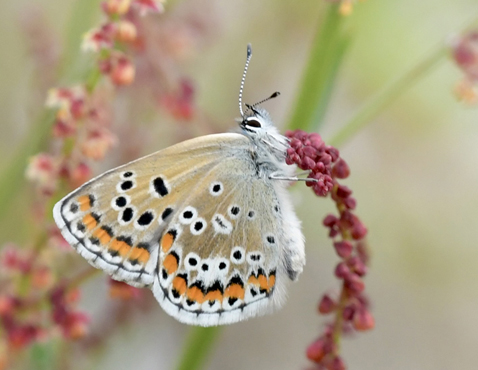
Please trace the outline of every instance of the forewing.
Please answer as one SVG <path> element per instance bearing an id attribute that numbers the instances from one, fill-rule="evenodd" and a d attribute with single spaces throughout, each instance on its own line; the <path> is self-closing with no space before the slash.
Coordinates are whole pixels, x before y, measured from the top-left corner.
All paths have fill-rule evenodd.
<path id="1" fill-rule="evenodd" d="M 135 286 L 152 286 L 154 279 L 155 271 L 159 270 L 158 266 L 158 240 L 165 240 L 164 231 L 171 219 L 177 219 L 176 213 L 184 208 L 183 203 L 195 189 L 196 184 L 202 183 L 204 176 L 214 169 L 231 146 L 239 148 L 248 145 L 247 139 L 237 134 L 221 134 L 206 136 L 183 142 L 105 173 L 92 180 L 68 195 L 54 206 L 54 218 L 66 240 L 92 265 L 105 271 L 117 280 L 124 281 Z"/>

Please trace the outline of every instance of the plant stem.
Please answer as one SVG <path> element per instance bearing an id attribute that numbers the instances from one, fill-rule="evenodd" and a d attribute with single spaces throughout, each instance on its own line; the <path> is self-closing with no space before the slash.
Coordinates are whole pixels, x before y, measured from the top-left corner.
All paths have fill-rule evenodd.
<path id="1" fill-rule="evenodd" d="M 22 183 L 24 177 L 24 173 L 29 157 L 41 150 L 42 146 L 47 140 L 48 135 L 50 134 L 51 122 L 53 122 L 54 115 L 54 111 L 45 111 L 37 122 L 33 122 L 29 135 L 19 147 L 13 159 L 0 176 L 0 222 L 4 220 L 5 216 L 9 214 L 9 207 L 14 199 L 17 192 L 23 188 Z"/>
<path id="2" fill-rule="evenodd" d="M 189 337 L 186 342 L 183 353 L 180 357 L 180 362 L 176 370 L 195 370 L 199 369 L 203 366 L 207 356 L 221 331 L 221 327 L 194 327 L 190 329 Z"/>
<path id="3" fill-rule="evenodd" d="M 298 94 L 294 109 L 288 124 L 288 129 L 303 129 L 309 131 L 317 130 L 323 122 L 323 118 L 330 99 L 335 79 L 349 42 L 348 32 L 345 32 L 345 26 L 346 18 L 338 13 L 339 4 L 328 4 L 327 12 L 324 21 L 320 22 L 312 45 L 309 59 L 303 75 L 300 90 Z"/>
<path id="4" fill-rule="evenodd" d="M 401 95 L 405 91 L 409 89 L 435 67 L 439 62 L 443 60 L 447 53 L 447 49 L 443 46 L 428 55 L 428 56 L 402 75 L 387 85 L 359 109 L 359 110 L 344 126 L 344 127 L 329 140 L 327 141 L 330 145 L 339 146 L 349 139 L 367 124 Z"/>

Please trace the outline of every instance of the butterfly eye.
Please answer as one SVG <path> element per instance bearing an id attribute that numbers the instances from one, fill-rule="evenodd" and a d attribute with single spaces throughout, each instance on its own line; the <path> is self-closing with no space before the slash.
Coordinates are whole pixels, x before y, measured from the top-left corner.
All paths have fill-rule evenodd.
<path id="1" fill-rule="evenodd" d="M 251 127 L 260 128 L 262 127 L 261 123 L 257 120 L 253 118 L 246 120 L 246 125 Z"/>

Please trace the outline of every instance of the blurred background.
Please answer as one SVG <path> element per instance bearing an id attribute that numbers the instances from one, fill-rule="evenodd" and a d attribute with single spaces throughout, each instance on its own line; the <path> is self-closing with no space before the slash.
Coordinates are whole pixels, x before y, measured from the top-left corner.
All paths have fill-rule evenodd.
<path id="1" fill-rule="evenodd" d="M 478 244 L 478 107 L 458 101 L 453 89 L 464 76 L 450 56 L 444 58 L 360 132 L 338 147 L 351 169 L 351 176 L 344 183 L 352 189 L 358 202 L 357 213 L 368 227 L 372 259 L 366 284 L 376 322 L 374 330 L 343 341 L 343 355 L 349 369 L 476 369 L 478 361 Z M 282 95 L 265 106 L 279 127 L 284 127 L 290 116 L 313 38 L 326 9 L 323 0 L 293 2 L 266 0 L 261 1 L 177 0 L 165 4 L 165 13 L 147 20 L 162 25 L 158 47 L 173 47 L 180 51 L 163 80 L 177 81 L 183 75 L 194 90 L 194 119 L 178 121 L 168 110 L 138 93 L 142 74 L 131 89 L 120 88 L 112 110 L 112 130 L 118 135 L 118 145 L 92 169 L 93 175 L 126 161 L 195 135 L 234 129 L 238 115 L 237 96 L 248 42 L 252 43 L 253 54 L 244 94 L 246 102 L 255 103 L 278 89 Z M 338 74 L 320 133 L 327 142 L 374 93 L 426 57 L 433 50 L 455 38 L 465 25 L 478 16 L 478 8 L 475 0 L 403 0 L 399 2 L 368 0 L 357 3 L 347 21 L 352 40 Z M 72 0 L 2 1 L 0 16 L 0 44 L 4 50 L 0 59 L 0 109 L 2 113 L 0 143 L 0 170 L 5 169 L 42 116 L 48 88 L 75 84 L 92 59 L 79 52 L 62 65 L 56 61 L 70 48 L 80 48 L 81 38 L 71 45 L 66 31 L 75 16 L 76 2 Z M 329 199 L 318 199 L 302 185 L 291 189 L 306 239 L 307 265 L 299 281 L 289 286 L 289 298 L 283 309 L 274 314 L 225 327 L 206 364 L 207 369 L 305 369 L 311 366 L 304 354 L 309 343 L 320 334 L 325 317 L 317 315 L 317 303 L 322 294 L 339 286 L 332 272 L 338 260 L 320 220 L 334 208 Z M 172 369 L 177 363 L 189 328 L 164 313 L 147 291 L 141 309 L 134 310 L 130 301 L 128 320 L 118 322 L 106 341 L 88 341 L 88 358 L 81 358 L 82 344 L 72 354 L 82 369 Z M 0 242 L 28 245 L 33 223 L 32 197 L 27 186 L 15 196 L 8 218 L 0 227 Z M 111 302 L 105 278 L 101 273 L 82 285 L 81 309 L 92 317 L 89 329 L 94 335 L 106 322 L 111 311 L 123 303 Z M 78 23 L 82 33 L 100 23 L 101 13 L 99 9 Z M 81 257 L 71 254 L 75 266 L 87 266 Z M 25 361 L 11 368 L 26 368 Z"/>

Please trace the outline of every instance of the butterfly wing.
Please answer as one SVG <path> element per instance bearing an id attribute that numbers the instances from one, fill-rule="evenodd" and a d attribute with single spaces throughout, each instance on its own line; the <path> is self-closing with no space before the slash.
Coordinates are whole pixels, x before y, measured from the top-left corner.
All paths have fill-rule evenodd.
<path id="1" fill-rule="evenodd" d="M 213 167 L 224 146 L 228 146 L 243 136 L 235 134 L 222 134 L 206 136 L 183 142 L 109 171 L 91 180 L 59 201 L 55 206 L 53 212 L 54 218 L 64 237 L 90 264 L 105 271 L 115 279 L 139 287 L 152 285 L 154 272 L 158 262 L 158 241 L 165 226 L 181 203 L 183 195 L 184 184 L 193 184 L 199 182 L 202 175 Z"/>
<path id="2" fill-rule="evenodd" d="M 283 288 L 285 277 L 295 279 L 304 264 L 303 243 L 299 225 L 281 185 L 257 175 L 255 164 L 251 157 L 251 143 L 245 136 L 236 134 L 222 134 L 202 137 L 184 142 L 108 172 L 91 181 L 66 197 L 55 206 L 54 216 L 65 237 L 93 266 L 103 269 L 114 278 L 136 286 L 150 286 L 162 307 L 171 315 L 185 323 L 207 326 L 231 323 L 265 312 L 282 302 L 285 292 Z"/>
<path id="3" fill-rule="evenodd" d="M 247 151 L 231 149 L 227 152 L 234 155 L 223 155 L 210 172 L 204 174 L 199 183 L 189 187 L 188 195 L 162 235 L 159 256 L 160 262 L 153 288 L 154 295 L 167 312 L 181 321 L 190 324 L 208 326 L 233 323 L 254 316 L 266 313 L 279 306 L 285 299 L 285 281 L 289 278 L 294 281 L 302 270 L 305 260 L 302 236 L 299 223 L 293 211 L 283 184 L 257 175 L 254 162 Z"/>

